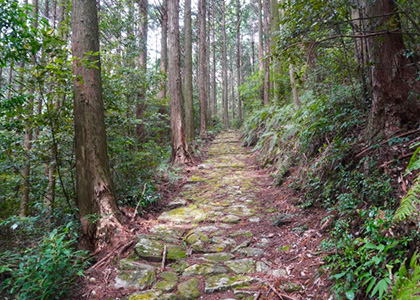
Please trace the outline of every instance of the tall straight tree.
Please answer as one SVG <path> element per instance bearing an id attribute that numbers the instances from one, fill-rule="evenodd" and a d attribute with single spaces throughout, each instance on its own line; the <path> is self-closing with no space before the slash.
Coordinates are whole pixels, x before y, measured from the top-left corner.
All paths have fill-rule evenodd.
<path id="1" fill-rule="evenodd" d="M 170 0 L 168 3 L 168 46 L 170 50 L 168 57 L 169 94 L 170 100 L 170 114 L 171 132 L 172 162 L 175 164 L 184 164 L 190 162 L 191 158 L 185 137 L 182 112 L 182 87 L 180 71 L 180 55 L 179 32 L 179 0 Z"/>
<path id="2" fill-rule="evenodd" d="M 147 49 L 148 27 L 148 0 L 139 0 L 139 24 L 140 46 L 139 67 L 141 74 L 146 74 L 147 70 Z M 143 85 L 140 89 L 138 97 L 136 104 L 136 117 L 139 121 L 143 118 L 146 107 L 146 87 Z M 137 138 L 139 142 L 143 142 L 145 135 L 145 128 L 144 124 L 141 120 L 136 127 L 136 132 Z"/>
<path id="3" fill-rule="evenodd" d="M 266 1 L 264 0 L 258 0 L 258 49 L 259 69 L 261 81 L 260 84 L 260 94 L 261 100 L 264 105 L 269 105 L 268 98 L 269 97 L 265 97 L 264 86 L 265 81 L 264 60 L 264 52 L 263 35 L 264 37 L 263 30 L 263 5 L 262 1 Z"/>
<path id="4" fill-rule="evenodd" d="M 216 56 L 216 40 L 215 36 L 216 20 L 215 8 L 215 4 L 213 2 L 212 9 L 212 31 L 211 29 L 212 35 L 212 90 L 213 90 L 212 94 L 213 110 L 212 108 L 213 115 L 217 117 L 218 116 L 217 97 L 217 89 L 216 68 L 216 63 L 217 65 Z"/>
<path id="5" fill-rule="evenodd" d="M 200 135 L 204 135 L 206 132 L 206 127 L 207 123 L 206 119 L 207 115 L 207 64 L 206 43 L 207 37 L 206 26 L 206 0 L 199 0 L 199 21 L 200 25 L 199 46 L 199 93 L 200 115 Z"/>
<path id="6" fill-rule="evenodd" d="M 104 116 L 104 105 L 102 96 L 101 69 L 99 53 L 99 36 L 96 0 L 72 0 L 72 39 L 73 69 L 74 79 L 73 83 L 74 101 L 75 146 L 76 164 L 76 182 L 77 200 L 82 228 L 85 247 L 96 249 L 103 249 L 112 238 L 121 228 L 121 214 L 117 206 L 113 190 L 107 150 Z"/>
<path id="7" fill-rule="evenodd" d="M 222 91 L 223 116 L 223 122 L 226 129 L 229 129 L 229 125 L 228 102 L 228 89 L 227 66 L 227 49 L 226 26 L 226 13 L 225 2 L 226 1 L 222 0 L 221 8 L 222 16 L 222 42 L 223 40 L 222 49 L 222 82 L 223 86 Z"/>
<path id="8" fill-rule="evenodd" d="M 161 54 L 160 63 L 160 71 L 164 74 L 166 74 L 167 68 L 167 28 L 168 22 L 167 7 L 167 0 L 163 0 L 160 7 L 160 11 L 161 33 L 161 47 L 160 56 Z M 158 97 L 162 104 L 166 96 L 166 84 L 164 81 L 161 85 L 161 88 L 158 94 Z"/>
<path id="9" fill-rule="evenodd" d="M 25 152 L 26 159 L 26 163 L 24 167 L 21 172 L 21 175 L 23 179 L 21 200 L 20 203 L 20 211 L 19 216 L 24 217 L 27 215 L 29 203 L 30 184 L 30 180 L 31 166 L 29 156 L 29 152 L 32 148 L 33 136 L 33 129 L 30 120 L 32 118 L 34 107 L 34 92 L 32 87 L 32 92 L 27 105 L 28 115 L 26 119 L 26 123 L 23 144 Z M 38 22 L 39 4 L 38 0 L 33 0 L 32 4 L 34 5 L 32 27 L 37 30 L 38 27 Z M 34 67 L 36 63 L 36 57 L 33 55 L 32 60 Z M 22 62 L 22 66 L 24 66 L 24 62 Z"/>
<path id="10" fill-rule="evenodd" d="M 270 27 L 271 45 L 273 46 L 276 44 L 278 32 L 280 30 L 279 23 L 280 22 L 279 15 L 279 9 L 277 0 L 270 0 L 270 17 L 271 15 Z M 277 79 L 281 72 L 280 63 L 279 59 L 273 56 L 271 61 L 272 65 L 273 89 L 274 102 L 277 106 L 280 101 L 279 83 Z"/>
<path id="11" fill-rule="evenodd" d="M 370 37 L 366 39 L 369 53 L 369 63 L 373 66 L 370 70 L 372 89 L 371 126 L 374 131 L 382 131 L 386 136 L 401 129 L 406 123 L 419 121 L 420 107 L 419 103 L 420 83 L 415 77 L 418 77 L 416 65 L 411 62 L 405 53 L 406 49 L 398 17 L 395 13 L 396 9 L 394 1 L 384 0 L 371 1 L 363 0 L 361 4 L 364 9 L 364 16 L 368 19 L 367 24 L 368 32 L 378 32 L 382 31 L 383 35 Z"/>
<path id="12" fill-rule="evenodd" d="M 271 45 L 270 44 L 270 40 L 267 38 L 265 42 L 265 48 L 266 58 L 264 64 L 264 72 L 265 70 L 264 79 L 264 105 L 268 105 L 270 101 L 270 58 L 268 55 L 270 52 Z M 268 38 L 270 31 L 270 0 L 263 0 L 264 2 L 264 30 Z"/>
<path id="13" fill-rule="evenodd" d="M 185 0 L 184 33 L 184 41 L 185 57 L 184 64 L 185 62 L 184 71 L 184 99 L 185 121 L 185 134 L 188 141 L 194 139 L 194 120 L 193 97 L 193 88 L 192 69 L 193 65 L 192 60 L 192 28 L 191 5 L 191 0 Z"/>
<path id="14" fill-rule="evenodd" d="M 241 23 L 242 19 L 241 8 L 241 2 L 240 0 L 236 0 L 236 16 L 237 26 L 236 30 L 237 58 L 237 62 L 236 60 L 237 68 L 237 84 L 238 86 L 237 90 L 238 94 L 238 112 L 239 126 L 241 126 L 243 121 L 242 102 L 240 91 L 240 87 L 243 82 L 242 71 L 242 53 L 241 30 Z"/>

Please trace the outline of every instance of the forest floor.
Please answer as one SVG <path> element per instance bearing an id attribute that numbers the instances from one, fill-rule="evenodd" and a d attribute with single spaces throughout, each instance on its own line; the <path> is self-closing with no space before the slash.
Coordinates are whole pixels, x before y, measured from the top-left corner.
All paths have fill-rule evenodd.
<path id="1" fill-rule="evenodd" d="M 78 299 L 125 299 L 129 300 L 148 299 L 250 299 L 330 299 L 329 288 L 331 283 L 322 267 L 324 255 L 319 246 L 326 234 L 322 229 L 322 222 L 328 213 L 318 209 L 302 209 L 294 205 L 296 197 L 286 182 L 280 187 L 273 186 L 273 179 L 266 170 L 259 169 L 249 148 L 240 147 L 240 133 L 232 131 L 219 134 L 209 147 L 207 159 L 195 168 L 193 173 L 172 198 L 165 202 L 165 211 L 136 219 L 139 230 L 126 247 L 119 247 L 118 257 L 89 271 L 85 280 L 83 298 L 80 293 Z"/>

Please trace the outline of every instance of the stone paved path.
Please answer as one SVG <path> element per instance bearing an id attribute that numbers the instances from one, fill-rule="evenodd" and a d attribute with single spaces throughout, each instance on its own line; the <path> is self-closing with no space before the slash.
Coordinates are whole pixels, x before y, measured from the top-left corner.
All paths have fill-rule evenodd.
<path id="1" fill-rule="evenodd" d="M 267 186 L 269 182 L 268 176 L 259 174 L 252 165 L 246 165 L 250 155 L 240 146 L 238 132 L 227 132 L 218 136 L 209 150 L 209 157 L 183 187 L 179 196 L 168 205 L 168 209 L 158 219 L 158 223 L 146 234 L 138 236 L 134 252 L 129 259 L 124 259 L 119 262 L 119 274 L 114 283 L 116 287 L 137 289 L 127 300 L 151 299 L 253 299 L 264 283 L 266 276 L 271 278 L 285 275 L 285 269 L 276 269 L 267 255 L 267 250 L 276 246 L 273 238 L 275 229 L 263 225 L 262 219 L 272 217 L 276 210 L 257 197 L 261 186 Z M 302 288 L 297 285 L 285 287 L 291 291 Z M 165 269 L 161 270 L 161 262 L 166 252 Z"/>

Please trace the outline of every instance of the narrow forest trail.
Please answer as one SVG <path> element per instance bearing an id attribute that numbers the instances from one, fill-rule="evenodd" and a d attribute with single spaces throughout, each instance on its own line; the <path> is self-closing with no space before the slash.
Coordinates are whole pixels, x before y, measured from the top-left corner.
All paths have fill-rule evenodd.
<path id="1" fill-rule="evenodd" d="M 299 210 L 290 203 L 290 192 L 274 188 L 270 188 L 273 180 L 266 171 L 257 169 L 249 152 L 240 145 L 238 132 L 226 132 L 219 135 L 210 146 L 208 159 L 198 167 L 197 171 L 183 187 L 179 195 L 168 205 L 167 210 L 155 220 L 148 222 L 148 233 L 138 235 L 134 249 L 127 259 L 122 259 L 119 263 L 117 276 L 112 284 L 115 288 L 124 290 L 128 300 L 153 299 L 279 299 L 270 288 L 270 283 L 286 299 L 326 299 L 327 290 L 323 277 L 319 271 L 322 262 L 317 247 L 323 237 L 318 231 L 321 214 Z M 162 257 L 165 256 L 165 264 L 162 270 Z"/>

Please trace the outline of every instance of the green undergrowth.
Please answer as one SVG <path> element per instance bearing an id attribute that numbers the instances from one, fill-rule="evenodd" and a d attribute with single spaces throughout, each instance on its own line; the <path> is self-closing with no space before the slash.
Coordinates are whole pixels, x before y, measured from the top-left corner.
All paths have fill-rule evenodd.
<path id="1" fill-rule="evenodd" d="M 301 195 L 295 202 L 303 208 L 322 207 L 329 212 L 328 216 L 322 223 L 330 222 L 330 239 L 323 241 L 322 246 L 325 252 L 330 254 L 326 256 L 326 268 L 334 282 L 333 289 L 338 299 L 403 299 L 397 297 L 398 291 L 403 291 L 405 285 L 410 286 L 420 271 L 416 263 L 403 263 L 411 259 L 412 249 L 418 238 L 417 230 L 396 224 L 394 216 L 398 203 L 394 186 L 395 181 L 382 172 L 379 166 L 380 156 L 374 151 L 361 157 L 357 156 L 364 147 L 369 107 L 362 99 L 361 94 L 348 86 L 336 86 L 335 89 L 316 94 L 308 90 L 301 99 L 301 106 L 298 110 L 291 104 L 280 108 L 272 106 L 255 111 L 246 119 L 243 129 L 243 143 L 247 146 L 253 146 L 260 164 L 270 169 L 280 185 L 291 176 L 292 180 L 290 186 Z"/>
<path id="2" fill-rule="evenodd" d="M 76 250 L 77 238 L 75 224 L 74 222 L 70 222 L 63 226 L 54 228 L 51 232 L 41 235 L 37 238 L 32 238 L 29 244 L 24 248 L 7 250 L 0 253 L 0 295 L 5 299 L 67 299 L 70 293 L 73 288 L 78 276 L 82 276 L 87 263 L 87 251 Z M 16 219 L 13 224 L 1 222 L 0 226 L 6 226 L 15 231 L 15 238 L 25 238 L 20 231 L 25 231 L 25 233 L 30 233 L 34 220 L 29 219 Z"/>

